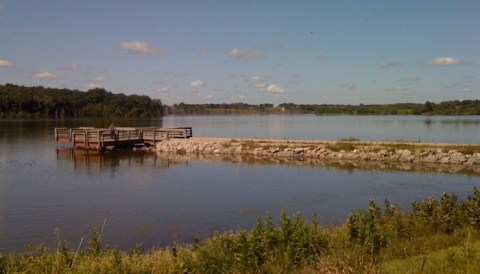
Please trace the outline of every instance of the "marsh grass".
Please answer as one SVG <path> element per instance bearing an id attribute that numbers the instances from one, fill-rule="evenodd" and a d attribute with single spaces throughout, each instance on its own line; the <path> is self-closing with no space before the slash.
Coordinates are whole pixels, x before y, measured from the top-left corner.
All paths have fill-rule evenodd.
<path id="1" fill-rule="evenodd" d="M 350 152 L 356 149 L 358 145 L 352 142 L 348 141 L 338 141 L 340 142 L 330 143 L 326 145 L 325 144 L 325 148 L 333 151 L 337 151 L 337 152 L 342 150 L 348 152 Z"/>
<path id="2" fill-rule="evenodd" d="M 253 229 L 216 233 L 203 241 L 197 238 L 189 245 L 181 245 L 145 250 L 141 244 L 128 251 L 122 251 L 115 247 L 103 246 L 101 242 L 103 229 L 92 229 L 89 241 L 82 247 L 83 240 L 73 248 L 67 241 L 59 241 L 55 249 L 50 249 L 43 245 L 15 254 L 0 255 L 0 273 L 480 273 L 480 192 L 476 186 L 466 200 L 459 200 L 455 194 L 442 194 L 440 198 L 431 197 L 419 202 L 414 202 L 410 211 L 405 211 L 386 200 L 381 209 L 373 200 L 369 201 L 368 207 L 351 213 L 343 226 L 334 228 L 321 227 L 315 216 L 308 221 L 299 214 L 289 215 L 282 210 L 279 220 L 275 221 L 270 214 L 264 219 L 259 218 Z"/>

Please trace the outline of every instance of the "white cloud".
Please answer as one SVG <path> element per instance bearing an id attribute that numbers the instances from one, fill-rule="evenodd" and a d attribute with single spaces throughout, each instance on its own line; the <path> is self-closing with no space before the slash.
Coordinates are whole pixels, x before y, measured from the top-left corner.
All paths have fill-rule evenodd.
<path id="1" fill-rule="evenodd" d="M 237 95 L 232 98 L 232 102 L 236 103 L 243 102 L 245 100 L 246 96 L 242 94 L 238 94 L 240 95 Z"/>
<path id="2" fill-rule="evenodd" d="M 264 84 L 264 80 L 262 77 L 255 75 L 248 78 L 247 81 L 249 85 L 250 86 L 255 88 L 261 91 L 265 91 L 266 87 L 265 82 Z"/>
<path id="3" fill-rule="evenodd" d="M 251 76 L 249 79 L 250 82 L 258 83 L 259 82 L 263 82 L 263 79 L 259 76 Z"/>
<path id="4" fill-rule="evenodd" d="M 398 81 L 402 82 L 416 82 L 421 80 L 421 78 L 417 76 L 410 76 L 412 77 L 403 78 Z"/>
<path id="5" fill-rule="evenodd" d="M 46 80 L 50 80 L 59 78 L 59 76 L 50 72 L 37 72 L 32 75 L 35 79 Z"/>
<path id="6" fill-rule="evenodd" d="M 353 82 L 347 82 L 349 83 L 344 83 L 339 86 L 341 87 L 348 91 L 352 91 L 356 90 L 357 86 L 357 84 Z"/>
<path id="7" fill-rule="evenodd" d="M 90 90 L 91 89 L 101 88 L 101 85 L 93 83 L 91 83 L 86 87 Z"/>
<path id="8" fill-rule="evenodd" d="M 94 78 L 93 77 L 92 81 L 98 82 L 106 80 L 106 77 L 104 76 L 98 76 Z"/>
<path id="9" fill-rule="evenodd" d="M 161 70 L 163 71 L 159 71 L 158 74 L 162 76 L 180 77 L 186 77 L 190 75 L 187 73 L 181 72 L 177 72 L 169 71 Z"/>
<path id="10" fill-rule="evenodd" d="M 469 84 L 465 84 L 464 86 L 463 84 L 463 87 L 461 91 L 464 92 L 471 92 L 473 91 L 473 87 Z"/>
<path id="11" fill-rule="evenodd" d="M 275 84 L 271 84 L 267 86 L 266 90 L 271 93 L 284 93 L 284 88 L 281 87 Z"/>
<path id="12" fill-rule="evenodd" d="M 197 54 L 202 55 L 206 55 L 213 51 L 211 48 L 203 48 L 199 50 L 198 49 Z"/>
<path id="13" fill-rule="evenodd" d="M 0 58 L 0 68 L 10 67 L 14 66 L 12 65 L 14 64 L 6 60 L 1 60 Z"/>
<path id="14" fill-rule="evenodd" d="M 435 66 L 450 66 L 455 65 L 462 64 L 459 59 L 451 57 L 438 57 L 434 59 L 426 62 L 425 63 L 426 65 Z"/>
<path id="15" fill-rule="evenodd" d="M 209 100 L 213 98 L 213 95 L 211 94 L 204 94 L 200 92 L 199 92 L 195 95 L 198 95 L 196 96 L 204 100 Z"/>
<path id="16" fill-rule="evenodd" d="M 280 94 L 285 92 L 284 88 L 276 84 L 266 83 L 265 82 L 265 78 L 262 77 L 257 75 L 253 75 L 255 76 L 251 76 L 246 80 L 249 84 L 249 86 L 253 87 L 262 92 L 267 92 L 276 94 Z"/>
<path id="17" fill-rule="evenodd" d="M 156 92 L 161 93 L 169 93 L 169 89 L 168 88 L 164 86 L 161 86 L 157 88 L 156 91 Z"/>
<path id="18" fill-rule="evenodd" d="M 402 66 L 404 65 L 404 63 L 398 62 L 388 62 L 380 64 L 380 67 L 384 69 L 388 69 Z"/>
<path id="19" fill-rule="evenodd" d="M 200 80 L 195 80 L 197 81 L 192 81 L 190 84 L 191 87 L 194 88 L 199 88 L 205 86 L 205 83 L 204 82 Z"/>
<path id="20" fill-rule="evenodd" d="M 407 91 L 408 89 L 409 88 L 401 87 L 397 86 L 397 87 L 388 88 L 384 89 L 384 91 L 395 92 Z"/>
<path id="21" fill-rule="evenodd" d="M 160 51 L 156 49 L 151 46 L 146 42 L 133 41 L 129 42 L 122 42 L 120 45 L 120 49 L 133 53 L 150 55 L 161 54 L 167 54 L 170 52 L 166 51 Z"/>
<path id="22" fill-rule="evenodd" d="M 79 64 L 74 63 L 72 64 L 66 65 L 62 67 L 59 68 L 62 69 L 71 71 L 75 71 L 83 69 L 83 68 L 78 65 Z"/>
<path id="23" fill-rule="evenodd" d="M 234 48 L 229 51 L 228 55 L 232 57 L 232 58 L 236 58 L 246 60 L 255 60 L 259 59 L 263 57 L 263 53 L 258 50 L 253 51 L 249 52 L 243 52 L 240 50 L 236 48 Z"/>

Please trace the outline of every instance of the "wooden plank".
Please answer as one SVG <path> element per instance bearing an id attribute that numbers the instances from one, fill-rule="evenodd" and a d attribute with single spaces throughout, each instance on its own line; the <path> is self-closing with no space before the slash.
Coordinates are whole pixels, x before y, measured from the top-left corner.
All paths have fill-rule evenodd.
<path id="1" fill-rule="evenodd" d="M 141 143 L 155 144 L 158 142 L 171 138 L 188 138 L 192 137 L 192 127 L 168 128 L 145 127 L 141 128 L 129 127 L 117 127 L 113 133 L 111 130 L 106 129 L 89 127 L 69 128 L 60 127 L 55 129 L 55 140 L 58 142 L 71 142 L 75 147 L 92 148 L 103 150 L 108 146 L 132 146 Z"/>

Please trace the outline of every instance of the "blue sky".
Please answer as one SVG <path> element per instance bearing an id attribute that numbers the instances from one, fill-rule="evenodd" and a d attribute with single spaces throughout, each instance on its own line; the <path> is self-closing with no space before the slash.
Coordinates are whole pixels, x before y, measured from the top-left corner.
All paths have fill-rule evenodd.
<path id="1" fill-rule="evenodd" d="M 147 95 L 169 105 L 175 103 L 227 103 L 242 102 L 253 104 L 290 102 L 300 104 L 354 104 L 416 102 L 478 99 L 480 94 L 480 1 L 446 1 L 442 0 L 408 1 L 222 1 L 218 0 L 188 1 L 116 1 L 88 0 L 76 1 L 54 0 L 44 1 L 0 0 L 0 83 L 86 90 L 97 86 L 116 93 Z"/>

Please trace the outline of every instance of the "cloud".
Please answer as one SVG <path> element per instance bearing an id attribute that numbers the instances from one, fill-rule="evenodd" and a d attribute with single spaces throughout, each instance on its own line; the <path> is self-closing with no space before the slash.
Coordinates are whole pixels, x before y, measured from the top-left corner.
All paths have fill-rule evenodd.
<path id="1" fill-rule="evenodd" d="M 262 77 L 256 75 L 249 77 L 246 81 L 248 82 L 249 86 L 253 87 L 261 91 L 265 91 L 266 87 L 265 82 L 264 84 L 264 80 Z"/>
<path id="2" fill-rule="evenodd" d="M 243 52 L 240 50 L 236 48 L 234 48 L 229 51 L 228 55 L 234 58 L 245 60 L 255 60 L 259 59 L 263 57 L 263 53 L 261 51 L 257 50 L 249 52 Z"/>
<path id="3" fill-rule="evenodd" d="M 266 90 L 271 93 L 279 94 L 284 93 L 284 88 L 281 87 L 275 84 L 271 84 L 267 86 Z"/>
<path id="4" fill-rule="evenodd" d="M 32 76 L 36 79 L 45 80 L 49 80 L 61 78 L 59 76 L 50 72 L 36 72 L 38 73 L 32 73 L 34 74 Z"/>
<path id="5" fill-rule="evenodd" d="M 190 82 L 190 86 L 193 88 L 199 88 L 205 86 L 205 83 L 204 82 L 200 80 L 198 80 Z"/>
<path id="6" fill-rule="evenodd" d="M 412 77 L 403 78 L 398 81 L 402 82 L 417 82 L 421 80 L 421 78 L 417 76 L 410 76 Z"/>
<path id="7" fill-rule="evenodd" d="M 327 58 L 328 57 L 322 54 L 319 55 L 318 56 L 317 54 L 316 59 L 321 60 L 326 60 Z"/>
<path id="8" fill-rule="evenodd" d="M 341 87 L 348 91 L 352 91 L 356 90 L 357 84 L 353 82 L 347 82 L 349 83 L 344 83 L 339 86 Z"/>
<path id="9" fill-rule="evenodd" d="M 101 88 L 101 85 L 93 83 L 91 83 L 86 87 L 90 90 L 91 89 Z"/>
<path id="10" fill-rule="evenodd" d="M 204 94 L 200 92 L 199 92 L 195 95 L 198 95 L 196 96 L 204 100 L 209 100 L 213 99 L 213 95 L 211 94 Z"/>
<path id="11" fill-rule="evenodd" d="M 203 48 L 199 50 L 198 49 L 197 54 L 202 55 L 206 55 L 213 51 L 211 48 Z"/>
<path id="12" fill-rule="evenodd" d="M 438 57 L 434 59 L 423 63 L 426 64 L 424 65 L 443 67 L 457 65 L 462 64 L 466 64 L 458 59 L 453 57 Z"/>
<path id="13" fill-rule="evenodd" d="M 156 91 L 156 92 L 161 93 L 169 93 L 169 89 L 168 88 L 164 86 L 161 86 L 157 88 Z"/>
<path id="14" fill-rule="evenodd" d="M 0 68 L 12 67 L 14 64 L 6 60 L 1 60 L 0 58 Z"/>
<path id="15" fill-rule="evenodd" d="M 243 102 L 246 98 L 246 96 L 242 94 L 239 94 L 237 95 L 232 98 L 232 102 L 239 103 L 239 102 Z"/>
<path id="16" fill-rule="evenodd" d="M 249 79 L 249 82 L 255 82 L 253 83 L 263 82 L 263 79 L 259 76 L 255 76 L 257 75 L 253 76 L 252 75 Z"/>
<path id="17" fill-rule="evenodd" d="M 152 47 L 146 42 L 133 41 L 129 42 L 122 42 L 119 47 L 121 49 L 131 53 L 140 54 L 151 55 L 155 55 L 157 54 L 166 55 L 170 53 L 167 51 L 161 51 Z"/>
<path id="18" fill-rule="evenodd" d="M 98 82 L 106 80 L 106 77 L 104 76 L 98 76 L 94 78 L 93 77 L 92 81 Z"/>
<path id="19" fill-rule="evenodd" d="M 255 76 L 251 76 L 246 80 L 249 84 L 249 86 L 254 87 L 258 90 L 262 92 L 267 92 L 276 94 L 280 94 L 285 92 L 284 88 L 276 84 L 269 83 L 265 83 L 265 78 L 262 77 L 257 75 L 253 75 Z"/>
<path id="20" fill-rule="evenodd" d="M 400 87 L 396 86 L 398 87 L 393 87 L 384 89 L 384 91 L 395 92 L 408 91 L 408 88 L 402 87 Z"/>
<path id="21" fill-rule="evenodd" d="M 380 64 L 380 67 L 384 69 L 387 69 L 399 67 L 404 65 L 404 63 L 398 62 L 388 62 Z"/>
<path id="22" fill-rule="evenodd" d="M 190 75 L 187 73 L 181 72 L 177 72 L 169 71 L 161 70 L 163 71 L 158 71 L 158 74 L 162 76 L 177 77 L 186 77 Z"/>
<path id="23" fill-rule="evenodd" d="M 86 87 L 89 89 L 102 88 L 100 82 L 104 81 L 108 78 L 104 76 L 97 76 L 93 78 L 92 78 L 88 86 Z"/>
<path id="24" fill-rule="evenodd" d="M 76 63 L 72 63 L 74 64 L 70 64 L 60 67 L 60 69 L 71 71 L 76 71 L 85 69 L 84 67 L 80 66 Z"/>

